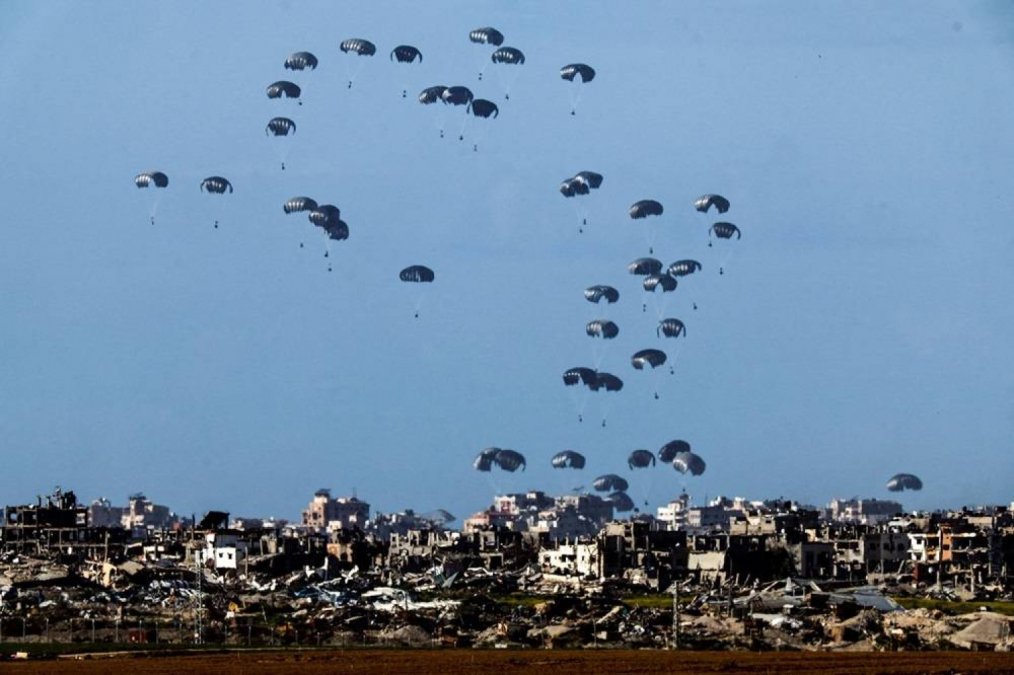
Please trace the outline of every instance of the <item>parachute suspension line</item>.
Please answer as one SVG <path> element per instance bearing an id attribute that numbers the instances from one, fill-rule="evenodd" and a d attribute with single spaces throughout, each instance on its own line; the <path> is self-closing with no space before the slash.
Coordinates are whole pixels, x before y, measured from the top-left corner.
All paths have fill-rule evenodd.
<path id="1" fill-rule="evenodd" d="M 357 79 L 365 63 L 363 57 L 357 54 L 358 55 L 345 55 L 351 58 L 355 59 L 355 65 L 350 65 L 347 61 L 346 65 L 347 89 L 352 89 L 354 81 Z"/>
<path id="2" fill-rule="evenodd" d="M 576 110 L 581 99 L 582 95 L 582 87 L 576 82 L 577 78 L 575 78 L 575 81 L 570 84 L 570 91 L 569 91 L 571 107 L 571 115 L 576 117 Z"/>
<path id="3" fill-rule="evenodd" d="M 464 135 L 465 130 L 469 125 L 470 120 L 470 116 L 466 114 L 462 121 L 461 125 L 459 129 L 458 137 L 459 141 L 463 141 L 465 136 Z"/>

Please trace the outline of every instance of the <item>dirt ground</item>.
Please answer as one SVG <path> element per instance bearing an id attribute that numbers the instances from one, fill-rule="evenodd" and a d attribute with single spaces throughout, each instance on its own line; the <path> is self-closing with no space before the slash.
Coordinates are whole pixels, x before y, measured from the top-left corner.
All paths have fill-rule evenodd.
<path id="1" fill-rule="evenodd" d="M 433 673 L 445 675 L 472 674 L 536 673 L 540 675 L 587 675 L 595 673 L 624 674 L 775 673 L 790 672 L 794 675 L 840 673 L 847 675 L 949 673 L 975 674 L 1014 673 L 1014 654 L 971 652 L 820 653 L 806 652 L 684 652 L 616 650 L 532 651 L 485 650 L 370 650 L 332 651 L 248 651 L 197 655 L 127 656 L 0 664 L 0 672 L 21 675 L 97 675 L 101 674 L 164 675 L 250 675 L 374 673 L 387 675 Z"/>

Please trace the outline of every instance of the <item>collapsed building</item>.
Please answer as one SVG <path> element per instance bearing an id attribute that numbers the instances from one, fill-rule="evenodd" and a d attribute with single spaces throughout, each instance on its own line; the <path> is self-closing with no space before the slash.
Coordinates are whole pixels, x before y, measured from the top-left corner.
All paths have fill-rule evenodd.
<path id="1" fill-rule="evenodd" d="M 469 518 L 461 530 L 450 530 L 448 512 L 371 514 L 369 504 L 355 497 L 332 498 L 328 490 L 315 492 L 297 525 L 269 518 L 230 518 L 226 511 L 209 511 L 203 518 L 181 519 L 137 493 L 120 512 L 104 499 L 84 507 L 73 492 L 58 490 L 34 503 L 6 507 L 0 533 L 0 633 L 9 635 L 13 627 L 39 640 L 53 628 L 72 638 L 86 621 L 103 640 L 121 641 L 121 623 L 140 623 L 136 640 L 235 641 L 246 631 L 247 644 L 301 644 L 311 633 L 318 640 L 427 640 L 456 645 L 578 645 L 594 638 L 634 646 L 664 646 L 674 639 L 672 614 L 623 605 L 623 593 L 673 593 L 682 606 L 684 640 L 699 646 L 748 646 L 776 634 L 783 645 L 838 644 L 867 640 L 868 647 L 926 646 L 926 617 L 910 613 L 910 624 L 889 617 L 901 612 L 886 594 L 986 600 L 1010 598 L 1014 587 L 1014 519 L 1006 506 L 880 518 L 831 518 L 829 512 L 789 502 L 718 498 L 699 509 L 684 493 L 658 513 L 616 521 L 612 502 L 585 493 L 553 497 L 537 491 L 497 496 L 490 508 Z M 1007 645 L 1003 621 L 983 618 L 932 627 L 948 645 Z M 546 595 L 549 604 L 534 613 L 494 600 L 516 593 Z"/>

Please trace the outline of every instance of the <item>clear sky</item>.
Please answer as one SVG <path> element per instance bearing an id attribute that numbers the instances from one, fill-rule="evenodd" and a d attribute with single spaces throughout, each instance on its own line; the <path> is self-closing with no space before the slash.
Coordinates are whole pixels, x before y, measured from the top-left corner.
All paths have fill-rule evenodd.
<path id="1" fill-rule="evenodd" d="M 609 471 L 628 476 L 633 498 L 658 506 L 686 487 L 699 503 L 707 496 L 790 497 L 819 505 L 836 496 L 891 497 L 883 483 L 899 470 L 920 474 L 926 489 L 901 496 L 908 509 L 1011 501 L 1014 472 L 1014 303 L 1014 196 L 1014 14 L 1004 2 L 230 2 L 8 2 L 0 3 L 0 191 L 4 205 L 0 228 L 0 502 L 20 504 L 60 483 L 87 500 L 104 495 L 121 504 L 135 490 L 185 513 L 221 508 L 237 515 L 296 517 L 317 487 L 360 496 L 382 511 L 445 508 L 464 518 L 501 490 L 569 490 Z M 631 203 L 651 197 L 666 207 L 650 224 L 661 261 L 696 257 L 705 269 L 682 282 L 664 310 L 688 324 L 673 374 L 634 371 L 628 357 L 639 348 L 676 346 L 655 337 L 656 309 L 625 265 L 647 252 L 646 223 L 626 216 Z M 709 464 L 703 477 L 683 477 L 667 467 L 633 474 L 625 466 L 628 452 L 686 438 Z M 320 231 L 280 207 L 296 194 L 339 205 L 352 234 L 325 258 Z M 619 394 L 589 395 L 583 424 L 560 374 L 596 358 L 627 383 Z M 419 89 L 460 83 L 501 106 L 498 119 L 465 121 L 463 109 L 418 104 Z M 706 191 L 728 196 L 743 239 L 708 249 L 708 228 L 718 217 L 694 212 L 691 202 Z M 523 66 L 486 65 L 491 50 L 468 42 L 470 29 L 495 25 L 527 57 Z M 475 453 L 489 445 L 518 449 L 529 459 L 525 473 L 480 475 L 470 467 Z M 601 190 L 569 201 L 556 192 L 560 181 L 582 169 L 604 174 Z M 152 191 L 136 189 L 133 175 L 151 168 L 170 175 L 151 226 Z M 584 336 L 584 323 L 602 315 L 617 321 L 621 335 L 606 346 Z M 548 458 L 569 447 L 590 459 L 584 473 L 552 471 Z M 266 98 L 265 86 L 283 78 L 303 85 L 303 105 Z M 609 308 L 587 304 L 581 291 L 596 282 L 615 285 L 622 299 Z M 576 89 L 558 77 L 561 65 L 586 61 L 599 74 Z M 436 283 L 422 287 L 398 281 L 399 269 L 418 262 L 436 270 Z M 282 114 L 299 125 L 289 144 L 265 136 L 267 120 Z M 292 74 L 281 65 L 297 49 L 318 55 L 317 71 Z M 337 44 L 354 36 L 377 44 L 374 58 L 343 55 Z M 200 180 L 216 173 L 233 181 L 231 196 L 201 194 Z M 422 64 L 394 64 L 387 54 L 403 42 L 422 50 Z M 588 214 L 584 234 L 574 203 Z"/>

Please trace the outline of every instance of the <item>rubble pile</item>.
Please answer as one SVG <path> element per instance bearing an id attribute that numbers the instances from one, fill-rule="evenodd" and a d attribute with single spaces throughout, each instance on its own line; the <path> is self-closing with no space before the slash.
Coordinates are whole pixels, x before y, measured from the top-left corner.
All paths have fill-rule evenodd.
<path id="1" fill-rule="evenodd" d="M 383 575 L 349 570 L 330 578 L 326 568 L 308 568 L 273 578 L 266 574 L 220 575 L 209 569 L 165 565 L 137 565 L 120 574 L 86 573 L 42 559 L 20 557 L 0 563 L 0 639 L 7 641 L 190 645 L 204 642 L 238 646 L 350 646 L 520 648 L 654 648 L 786 650 L 1012 649 L 1012 618 L 991 611 L 949 616 L 933 609 L 902 610 L 878 589 L 863 587 L 824 591 L 818 584 L 787 579 L 764 587 L 684 583 L 679 586 L 678 625 L 674 625 L 672 595 L 643 595 L 644 589 L 621 584 L 585 583 L 582 592 L 558 592 L 554 583 L 539 591 L 539 578 L 528 569 L 495 573 L 466 570 L 450 583 L 408 574 L 402 587 L 389 586 Z M 501 594 L 501 588 L 529 587 L 525 594 Z"/>
<path id="2" fill-rule="evenodd" d="M 591 648 L 806 650 L 908 650 L 953 649 L 1009 651 L 1012 645 L 1010 617 L 986 609 L 1010 610 L 1014 583 L 1014 517 L 1007 509 L 891 519 L 877 524 L 843 524 L 786 504 L 714 504 L 707 513 L 712 525 L 673 521 L 668 525 L 643 515 L 627 521 L 609 521 L 590 534 L 588 514 L 566 536 L 551 538 L 549 531 L 496 524 L 522 507 L 541 515 L 553 500 L 540 493 L 502 496 L 502 506 L 460 532 L 446 530 L 447 512 L 424 518 L 411 512 L 369 520 L 368 504 L 356 498 L 335 498 L 319 489 L 298 527 L 268 520 L 230 518 L 218 510 L 183 524 L 139 494 L 120 510 L 104 502 L 84 508 L 72 493 L 59 491 L 38 504 L 7 507 L 0 533 L 0 644 L 32 642 L 153 645 L 453 647 L 570 649 Z M 576 496 L 566 508 L 597 509 L 602 505 Z M 893 505 L 856 504 L 882 518 Z M 949 609 L 903 609 L 897 600 Z M 716 518 L 735 510 L 724 530 Z"/>

